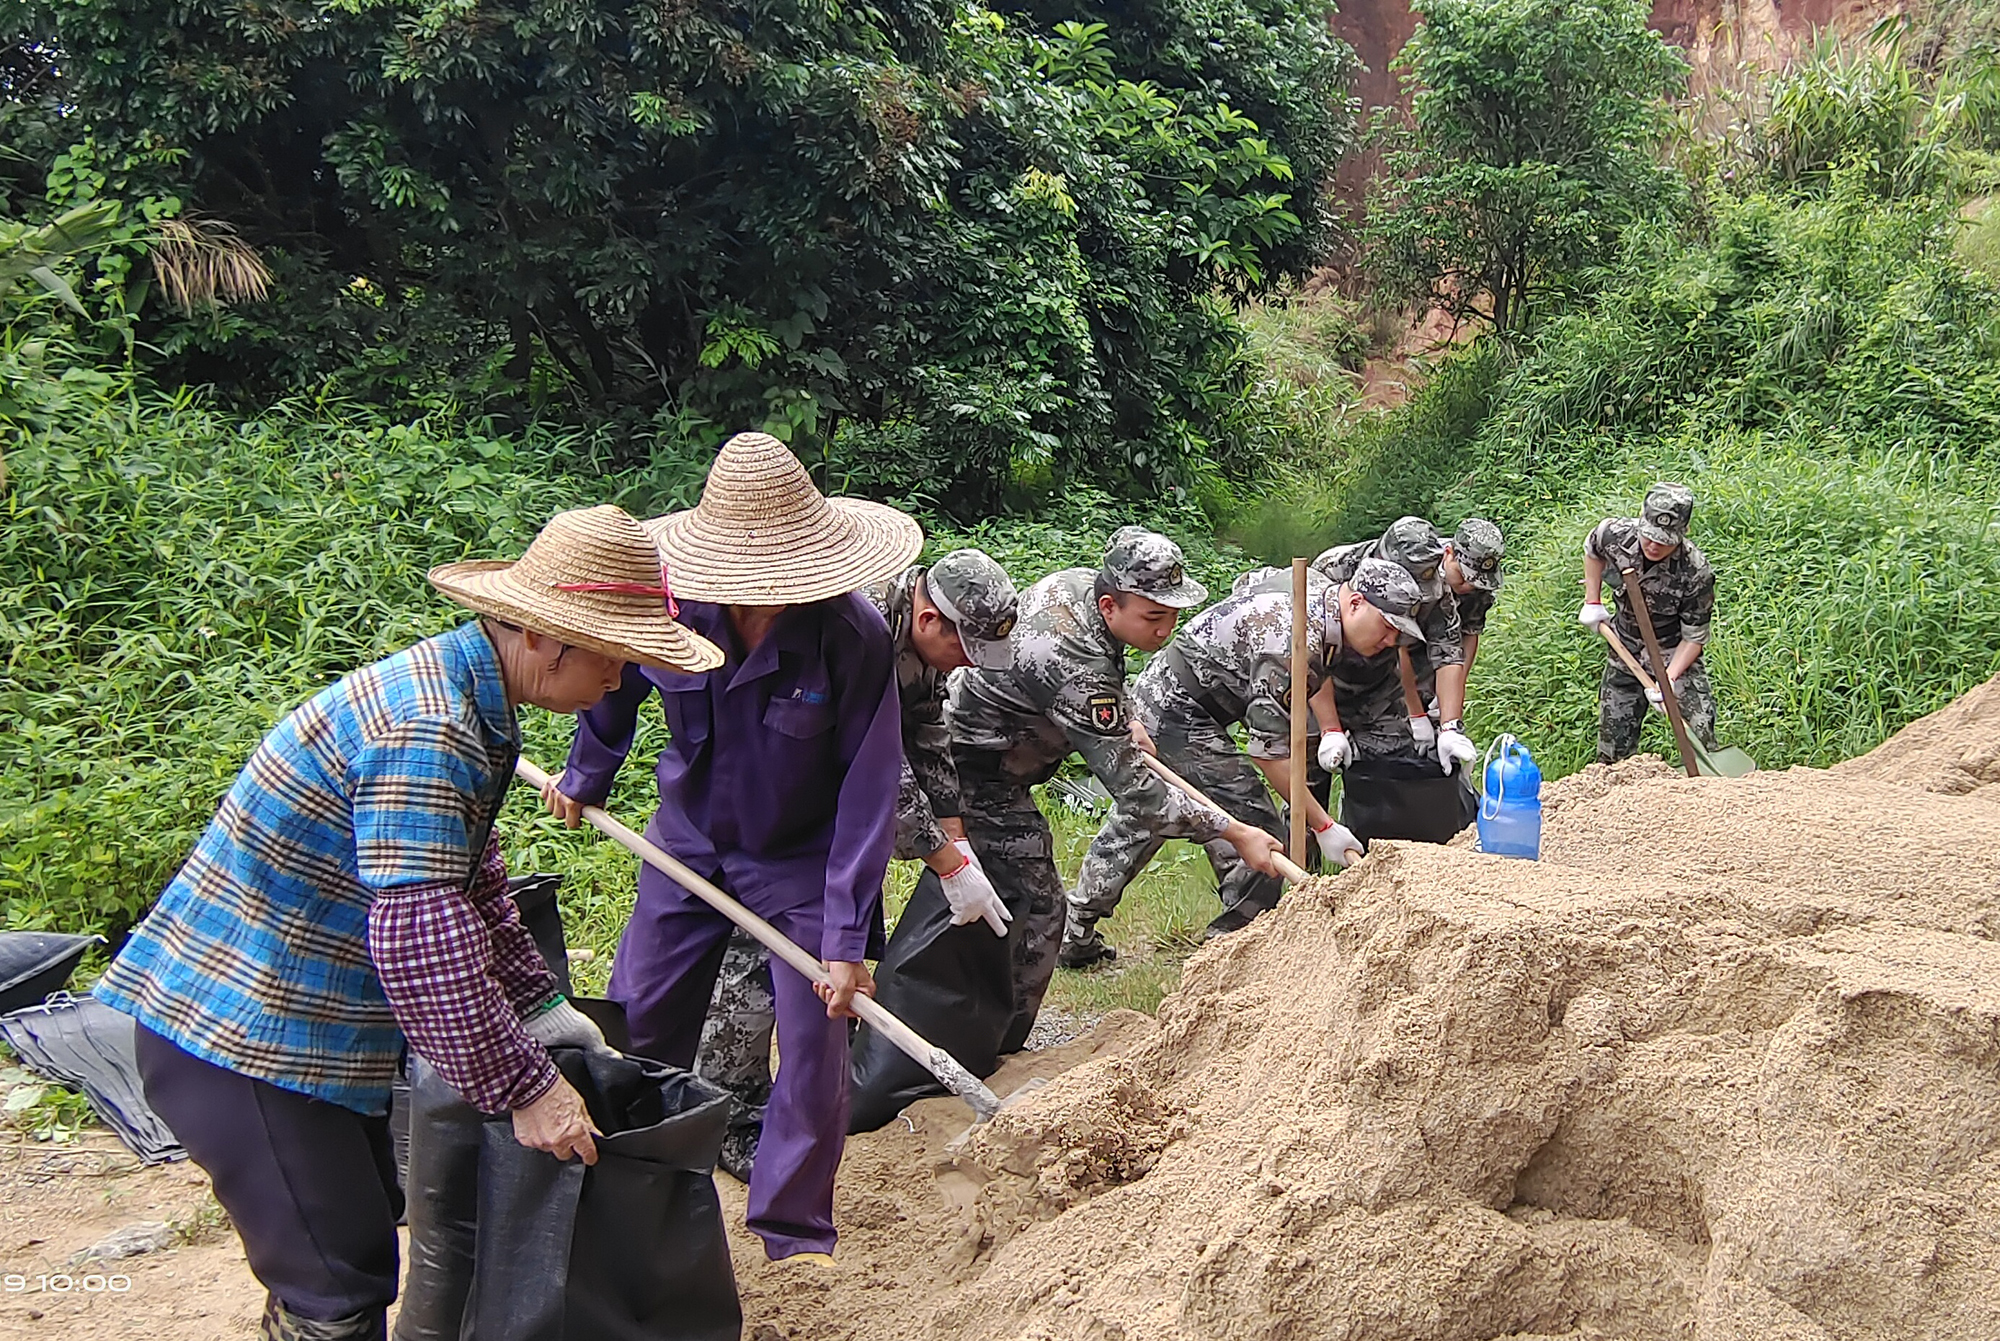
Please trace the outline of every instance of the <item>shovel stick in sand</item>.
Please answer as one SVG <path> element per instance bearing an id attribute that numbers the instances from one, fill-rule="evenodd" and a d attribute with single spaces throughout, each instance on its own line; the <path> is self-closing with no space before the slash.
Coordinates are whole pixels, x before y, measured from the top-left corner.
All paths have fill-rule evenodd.
<path id="1" fill-rule="evenodd" d="M 810 981 L 824 984 L 830 980 L 824 964 L 705 878 L 598 807 L 585 806 L 582 816 L 594 827 L 704 901 Z M 947 1088 L 972 1107 L 978 1120 L 984 1122 L 1000 1110 L 1001 1102 L 990 1089 L 941 1048 L 935 1046 L 870 997 L 858 993 L 850 1000 L 853 1011 L 868 1025 L 923 1066 Z M 551 777 L 526 758 L 517 760 L 516 775 L 540 792 L 548 786 Z"/>
<path id="2" fill-rule="evenodd" d="M 1671 684 L 1671 676 L 1665 673 L 1670 668 L 1665 660 L 1645 602 L 1637 570 L 1629 567 L 1622 570 L 1625 600 L 1631 605 L 1653 664 L 1662 672 L 1656 686 L 1670 721 L 1684 767 L 1689 777 L 1699 777 L 1699 764 Z M 1641 683 L 1647 683 L 1642 674 Z M 1616 644 L 1623 650 L 1622 642 Z"/>
<path id="3" fill-rule="evenodd" d="M 1693 750 L 1699 771 L 1705 775 L 1730 778 L 1740 777 L 1756 770 L 1755 761 L 1738 747 L 1724 747 L 1711 752 L 1690 734 L 1687 741 Z M 1599 624 L 1598 629 L 1630 674 L 1646 689 L 1657 689 L 1655 682 L 1607 624 Z"/>
<path id="4" fill-rule="evenodd" d="M 1232 818 L 1226 811 L 1167 765 L 1150 755 L 1141 754 L 1142 761 L 1167 783 L 1183 792 L 1198 803 L 1227 818 Z M 1285 880 L 1295 883 L 1306 880 L 1309 874 L 1297 863 L 1279 852 L 1275 857 L 1279 873 Z"/>

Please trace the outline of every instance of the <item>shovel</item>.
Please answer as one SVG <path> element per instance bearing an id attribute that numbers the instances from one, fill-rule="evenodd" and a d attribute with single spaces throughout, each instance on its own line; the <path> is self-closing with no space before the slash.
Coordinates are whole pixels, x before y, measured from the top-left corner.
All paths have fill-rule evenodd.
<path id="1" fill-rule="evenodd" d="M 585 806 L 582 817 L 594 827 L 704 901 L 814 984 L 830 982 L 826 966 L 768 923 L 687 866 L 598 807 Z M 941 1048 L 935 1046 L 870 997 L 857 993 L 851 1000 L 851 1009 L 868 1025 L 928 1070 L 938 1081 L 972 1107 L 978 1122 L 988 1121 L 1001 1109 L 1002 1101 L 977 1078 Z M 550 776 L 524 757 L 516 761 L 515 774 L 539 792 L 548 787 Z"/>
<path id="2" fill-rule="evenodd" d="M 1151 755 L 1141 752 L 1141 760 L 1168 784 L 1177 788 L 1199 804 L 1227 819 L 1233 818 L 1217 804 L 1167 765 Z M 1308 872 L 1280 851 L 1274 858 L 1280 876 L 1288 882 L 1297 883 L 1309 878 Z"/>
<path id="3" fill-rule="evenodd" d="M 1711 752 L 1705 749 L 1697 738 L 1682 726 L 1677 733 L 1677 741 L 1687 753 L 1684 759 L 1691 757 L 1695 766 L 1690 775 L 1738 778 L 1756 770 L 1758 766 L 1746 752 L 1737 747 L 1723 747 Z M 1659 690 L 1664 706 L 1672 692 L 1670 685 L 1660 690 L 1608 624 L 1598 624 L 1597 628 L 1631 674 L 1648 690 Z"/>

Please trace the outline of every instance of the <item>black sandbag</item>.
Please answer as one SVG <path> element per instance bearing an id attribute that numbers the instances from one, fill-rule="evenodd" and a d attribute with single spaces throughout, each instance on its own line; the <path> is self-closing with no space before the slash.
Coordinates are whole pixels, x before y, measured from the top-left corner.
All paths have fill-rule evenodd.
<path id="1" fill-rule="evenodd" d="M 998 1067 L 998 1050 L 1014 1016 L 1010 940 L 995 936 L 984 920 L 954 927 L 939 876 L 925 869 L 876 969 L 877 1001 L 980 1078 L 990 1076 Z M 852 1044 L 850 1134 L 877 1130 L 917 1099 L 948 1093 L 925 1068 L 865 1025 L 858 1029 Z"/>
<path id="2" fill-rule="evenodd" d="M 1444 844 L 1476 819 L 1478 803 L 1462 769 L 1450 774 L 1441 773 L 1435 761 L 1399 758 L 1358 759 L 1343 771 L 1340 821 L 1366 843 L 1381 838 Z"/>
<path id="3" fill-rule="evenodd" d="M 600 1130 L 597 1165 L 590 1167 L 527 1149 L 514 1140 L 510 1117 L 480 1115 L 421 1061 L 412 1066 L 411 1261 L 396 1331 L 396 1341 L 738 1341 L 741 1313 L 712 1171 L 727 1119 L 728 1098 L 684 1070 L 645 1060 L 559 1047 L 552 1052 L 565 1078 L 578 1089 Z"/>
<path id="4" fill-rule="evenodd" d="M 556 978 L 564 996 L 573 996 L 565 935 L 561 920 L 558 896 L 562 881 L 561 875 L 541 873 L 508 878 L 508 891 L 524 926 Z M 406 1064 L 393 1079 L 389 1114 L 392 1149 L 399 1182 L 408 1190 L 409 1132 L 411 1096 Z M 602 1019 L 581 1002 L 574 1003 L 604 1029 L 611 1047 L 623 1049 L 622 1011 L 618 1011 L 619 1032 L 615 1037 Z"/>
<path id="5" fill-rule="evenodd" d="M 524 927 L 530 934 L 559 983 L 559 988 L 565 996 L 572 995 L 572 984 L 558 898 L 562 877 L 555 874 L 533 874 L 509 878 L 508 889 Z"/>
<path id="6" fill-rule="evenodd" d="M 598 1141 L 599 1163 L 585 1173 L 570 1256 L 566 1338 L 577 1341 L 738 1341 L 743 1317 L 713 1172 L 730 1114 L 730 1096 L 687 1071 L 642 1059 L 572 1052 L 557 1061 L 582 1094 L 598 1126 L 609 1135 Z"/>
<path id="7" fill-rule="evenodd" d="M 0 1036 L 32 1073 L 84 1093 L 95 1116 L 117 1135 L 123 1143 L 148 1164 L 184 1159 L 188 1153 L 145 1100 L 134 1049 L 135 1029 L 133 1018 L 89 996 L 73 996 L 63 991 L 45 1002 L 0 1017 Z"/>
<path id="8" fill-rule="evenodd" d="M 102 936 L 33 931 L 0 931 L 0 1015 L 38 1004 L 67 985 L 67 981 L 90 947 L 104 942 Z"/>

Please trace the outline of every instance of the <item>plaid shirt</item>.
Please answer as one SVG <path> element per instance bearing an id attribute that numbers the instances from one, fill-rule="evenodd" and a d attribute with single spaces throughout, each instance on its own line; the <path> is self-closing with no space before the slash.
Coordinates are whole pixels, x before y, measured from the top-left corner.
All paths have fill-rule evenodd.
<path id="1" fill-rule="evenodd" d="M 196 1056 L 232 1070 L 364 1113 L 383 1113 L 404 1040 L 397 1016 L 405 1013 L 421 1054 L 454 1031 L 504 1082 L 468 1070 L 450 1050 L 433 1060 L 448 1079 L 473 1085 L 472 1102 L 503 1108 L 536 1096 L 554 1080 L 545 1051 L 535 1058 L 518 1014 L 552 998 L 555 985 L 504 895 L 492 891 L 497 852 L 481 861 L 518 752 L 518 728 L 491 645 L 475 622 L 417 645 L 346 677 L 288 715 L 254 753 L 188 860 L 96 987 L 98 997 Z"/>

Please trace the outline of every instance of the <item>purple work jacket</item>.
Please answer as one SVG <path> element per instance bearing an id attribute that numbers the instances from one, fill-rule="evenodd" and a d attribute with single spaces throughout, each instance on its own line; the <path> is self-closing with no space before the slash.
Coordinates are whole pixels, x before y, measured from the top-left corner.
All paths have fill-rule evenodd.
<path id="1" fill-rule="evenodd" d="M 672 739 L 656 763 L 661 807 L 646 831 L 655 842 L 761 914 L 790 910 L 823 898 L 821 957 L 853 962 L 880 950 L 882 885 L 893 843 L 895 801 L 902 760 L 900 713 L 890 636 L 880 613 L 858 594 L 788 608 L 746 659 L 721 605 L 682 600 L 679 620 L 725 649 L 726 661 L 712 672 L 685 674 L 628 665 L 622 686 L 580 717 L 563 779 L 563 792 L 581 801 L 601 805 L 632 742 L 639 707 L 654 688 L 660 692 Z"/>

